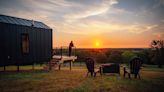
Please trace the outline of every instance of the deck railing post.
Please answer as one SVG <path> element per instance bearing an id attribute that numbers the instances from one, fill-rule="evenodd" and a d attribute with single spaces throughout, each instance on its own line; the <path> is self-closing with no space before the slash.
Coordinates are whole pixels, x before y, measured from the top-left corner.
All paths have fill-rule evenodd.
<path id="1" fill-rule="evenodd" d="M 51 59 L 49 63 L 48 61 L 49 69 L 49 70 L 53 70 L 52 69 L 51 63 L 52 61 Z"/>
<path id="2" fill-rule="evenodd" d="M 72 70 L 72 61 L 70 61 L 70 70 Z"/>
<path id="3" fill-rule="evenodd" d="M 61 48 L 61 58 L 62 56 L 62 46 Z"/>
<path id="4" fill-rule="evenodd" d="M 75 46 L 74 56 L 76 56 L 76 48 Z"/>

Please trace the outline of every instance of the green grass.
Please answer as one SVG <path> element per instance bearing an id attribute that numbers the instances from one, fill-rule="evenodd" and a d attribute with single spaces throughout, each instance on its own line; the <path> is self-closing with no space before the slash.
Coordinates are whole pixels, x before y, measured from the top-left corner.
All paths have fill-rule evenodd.
<path id="1" fill-rule="evenodd" d="M 91 77 L 86 77 L 86 68 L 83 66 L 79 66 L 77 67 L 73 67 L 72 71 L 69 70 L 69 67 L 62 67 L 60 71 L 59 70 L 55 70 L 48 72 L 42 71 L 14 72 L 0 73 L 0 92 L 38 92 L 36 91 L 43 92 L 163 92 L 164 88 L 164 68 L 160 69 L 157 68 L 153 66 L 147 66 L 142 69 L 141 74 L 142 79 L 141 80 L 137 79 L 133 79 L 123 78 L 122 75 L 122 70 L 121 72 L 121 76 L 114 75 L 102 76 L 97 75 L 96 79 Z"/>
<path id="2" fill-rule="evenodd" d="M 27 65 L 25 66 L 19 66 L 20 70 L 32 70 L 32 65 Z M 16 71 L 17 70 L 17 66 L 6 66 L 6 70 L 9 71 Z M 34 69 L 39 69 L 39 70 L 44 68 L 42 67 L 46 65 L 43 64 L 42 66 L 38 65 L 36 65 L 35 64 Z M 3 71 L 4 69 L 4 67 L 0 67 L 0 71 Z"/>

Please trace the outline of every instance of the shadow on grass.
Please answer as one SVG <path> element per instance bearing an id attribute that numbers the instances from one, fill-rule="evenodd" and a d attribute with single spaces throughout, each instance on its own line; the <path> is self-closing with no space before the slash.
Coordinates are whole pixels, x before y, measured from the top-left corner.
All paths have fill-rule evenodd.
<path id="1" fill-rule="evenodd" d="M 27 79 L 37 79 L 42 78 L 48 74 L 48 72 L 44 71 L 29 71 L 31 72 L 27 71 L 29 72 L 23 71 L 25 72 L 0 72 L 0 80 L 14 80 Z"/>

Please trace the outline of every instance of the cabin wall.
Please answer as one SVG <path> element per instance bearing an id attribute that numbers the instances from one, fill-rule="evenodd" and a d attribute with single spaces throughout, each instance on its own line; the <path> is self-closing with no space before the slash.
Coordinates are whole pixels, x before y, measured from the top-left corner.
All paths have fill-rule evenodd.
<path id="1" fill-rule="evenodd" d="M 31 27 L 16 25 L 12 24 L 0 23 L 0 29 L 1 41 L 2 39 L 1 44 L 0 50 L 1 50 L 0 62 L 0 66 L 7 65 L 26 65 L 36 63 L 48 62 L 52 57 L 52 53 L 51 55 L 52 49 L 52 31 L 51 29 L 47 29 Z M 28 54 L 24 54 L 22 53 L 21 40 L 21 34 L 23 33 L 27 33 L 29 36 L 29 52 Z"/>

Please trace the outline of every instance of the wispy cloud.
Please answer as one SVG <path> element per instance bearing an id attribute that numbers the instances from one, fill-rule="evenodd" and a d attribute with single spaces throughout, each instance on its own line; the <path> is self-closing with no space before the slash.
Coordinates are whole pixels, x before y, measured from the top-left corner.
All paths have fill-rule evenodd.
<path id="1" fill-rule="evenodd" d="M 19 17 L 26 18 L 26 19 L 42 21 L 43 22 L 52 28 L 53 28 L 54 32 L 56 38 L 60 36 L 60 39 L 63 35 L 61 34 L 83 35 L 84 36 L 90 35 L 109 34 L 117 32 L 122 33 L 125 35 L 133 34 L 136 35 L 140 34 L 145 35 L 150 35 L 146 33 L 151 33 L 151 35 L 163 37 L 164 26 L 164 11 L 163 13 L 164 5 L 164 0 L 134 0 L 136 1 L 130 0 L 12 0 L 12 2 L 7 0 L 1 0 L 0 3 L 0 13 L 3 14 Z"/>
<path id="2" fill-rule="evenodd" d="M 26 1 L 16 0 L 15 4 L 16 3 L 19 4 L 24 7 L 19 8 L 19 6 L 15 5 L 10 7 L 6 7 L 2 10 L 1 8 L 0 12 L 10 15 L 19 16 L 25 18 L 37 20 L 45 22 L 47 24 L 54 29 L 61 32 L 71 33 L 80 34 L 88 34 L 85 32 L 90 32 L 94 31 L 94 33 L 100 33 L 118 31 L 122 30 L 135 33 L 141 33 L 147 31 L 148 31 L 152 28 L 149 26 L 153 26 L 156 24 L 144 24 L 142 23 L 138 24 L 134 23 L 139 20 L 132 19 L 130 20 L 129 21 L 130 17 L 136 16 L 136 14 L 130 11 L 123 9 L 114 7 L 112 6 L 120 3 L 116 0 L 89 0 L 91 1 L 85 0 L 58 0 L 54 1 L 50 0 L 42 0 L 38 2 L 37 0 L 30 0 Z M 147 14 L 148 13 L 142 12 L 138 14 L 142 14 L 141 13 Z M 139 19 L 140 17 L 142 15 L 139 15 Z M 82 31 L 82 30 L 86 30 L 87 31 Z M 126 19 L 129 18 L 128 20 Z"/>
<path id="3" fill-rule="evenodd" d="M 155 0 L 156 2 L 153 6 L 153 8 L 157 8 L 164 5 L 164 0 Z"/>
<path id="4" fill-rule="evenodd" d="M 70 13 L 71 14 L 67 14 L 63 17 L 66 19 L 73 20 L 75 19 L 86 18 L 90 16 L 93 16 L 105 13 L 110 9 L 113 4 L 117 4 L 118 2 L 115 0 L 102 0 L 102 2 L 96 3 L 92 5 L 87 5 L 79 4 L 79 5 L 72 8 L 75 8 L 74 12 Z"/>

